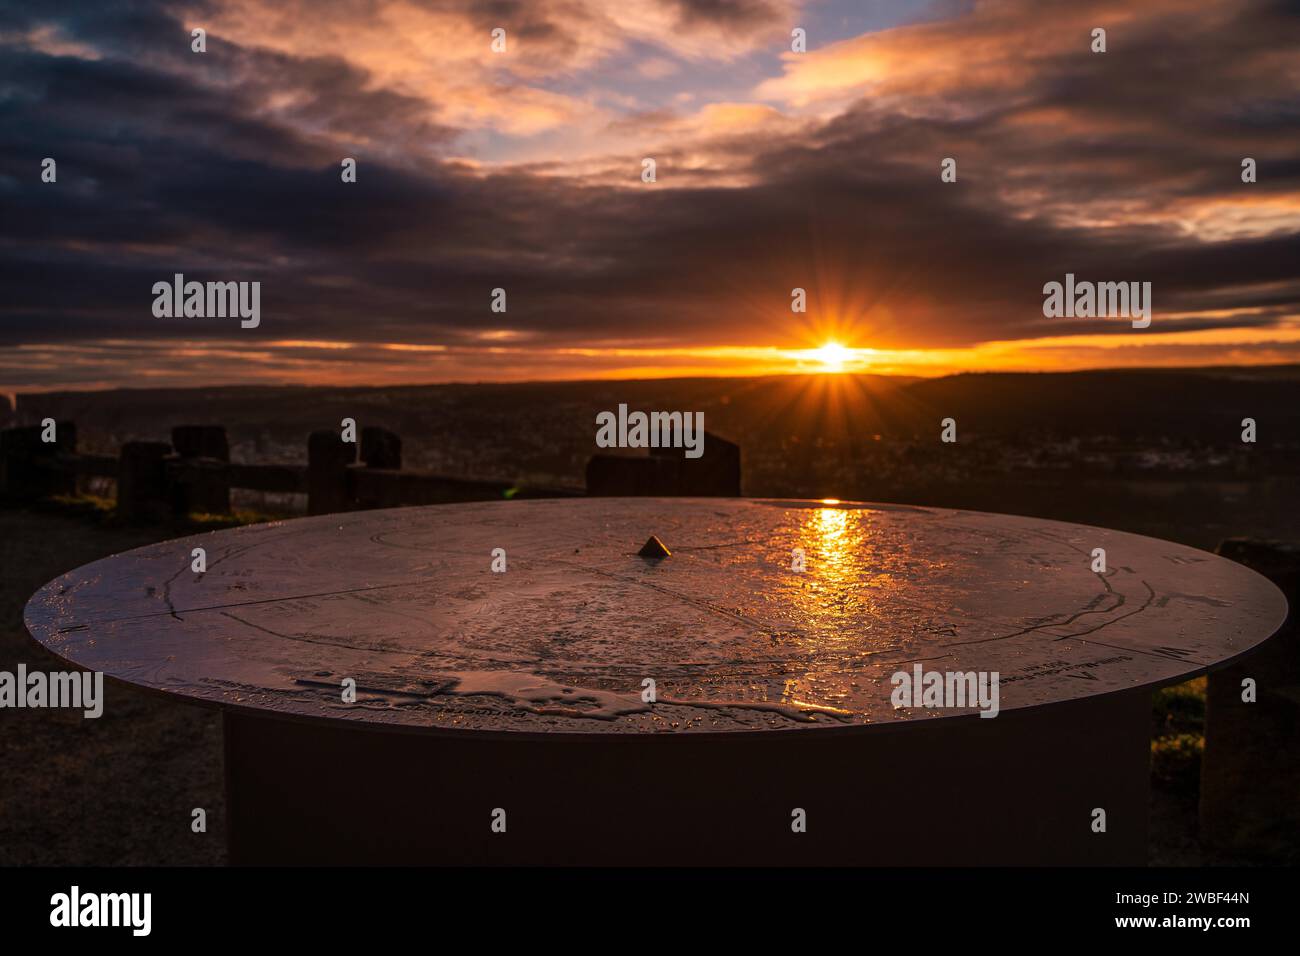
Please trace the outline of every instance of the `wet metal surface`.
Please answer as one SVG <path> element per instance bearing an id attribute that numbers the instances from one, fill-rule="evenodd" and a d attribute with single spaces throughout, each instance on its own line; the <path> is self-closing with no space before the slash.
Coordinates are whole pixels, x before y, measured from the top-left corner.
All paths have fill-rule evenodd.
<path id="1" fill-rule="evenodd" d="M 34 637 L 59 656 L 134 684 L 219 704 L 269 712 L 441 730 L 604 734 L 756 731 L 876 725 L 953 716 L 955 711 L 893 707 L 889 677 L 898 670 L 1001 672 L 1000 709 L 1005 711 L 1177 680 L 1241 654 L 1273 634 L 1286 616 L 1285 598 L 1270 582 L 1242 566 L 1189 547 L 1114 531 L 1026 518 L 938 509 L 790 501 L 601 498 L 464 504 L 329 515 L 205 534 L 153 545 L 87 565 L 49 583 L 28 603 L 26 621 Z M 648 560 L 637 553 L 651 533 L 673 553 L 668 560 Z M 207 549 L 207 572 L 190 571 L 194 547 Z M 1106 549 L 1108 572 L 1091 571 L 1093 548 Z M 356 680 L 356 704 L 343 703 L 341 681 Z M 507 572 L 491 571 L 495 548 L 506 550 Z M 657 702 L 642 702 L 646 678 L 654 680 Z M 792 571 L 794 549 L 803 549 L 806 571 Z"/>

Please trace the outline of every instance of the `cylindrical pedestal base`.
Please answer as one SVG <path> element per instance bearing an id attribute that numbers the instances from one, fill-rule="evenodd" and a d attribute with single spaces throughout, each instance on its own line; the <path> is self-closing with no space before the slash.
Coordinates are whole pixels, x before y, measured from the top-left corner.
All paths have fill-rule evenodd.
<path id="1" fill-rule="evenodd" d="M 857 732 L 740 733 L 711 737 L 687 734 L 529 737 L 414 733 L 320 722 L 297 722 L 227 712 L 225 721 L 230 857 L 233 864 L 343 864 L 848 865 L 1145 864 L 1147 850 L 1149 695 L 1139 692 L 1064 703 L 987 719 L 921 721 Z M 806 833 L 792 830 L 796 808 L 806 815 Z M 494 810 L 504 810 L 505 832 L 493 832 Z M 1093 830 L 1096 808 L 1105 810 L 1105 833 Z"/>

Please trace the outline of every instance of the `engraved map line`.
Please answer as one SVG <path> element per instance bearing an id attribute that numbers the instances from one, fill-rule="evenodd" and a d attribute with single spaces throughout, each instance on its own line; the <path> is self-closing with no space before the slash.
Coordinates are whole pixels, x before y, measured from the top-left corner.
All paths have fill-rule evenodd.
<path id="1" fill-rule="evenodd" d="M 216 610 L 241 623 L 285 640 L 389 653 L 410 654 L 409 650 L 359 646 L 342 640 L 332 641 L 285 634 L 265 628 L 228 613 L 226 609 L 354 594 L 416 585 L 411 582 L 394 582 L 388 584 L 202 606 L 177 611 L 168 597 L 169 610 L 98 620 L 60 628 L 57 633 L 70 633 L 96 625 L 167 616 L 180 620 L 179 614 Z M 628 584 L 649 588 L 701 609 L 763 632 L 773 632 L 781 630 L 757 620 L 651 582 L 585 565 L 562 558 L 550 560 Z M 1120 601 L 1117 605 L 1107 608 L 1081 610 L 1069 615 L 1065 620 L 1048 621 L 994 637 L 937 644 L 936 649 L 996 642 L 1051 628 L 1068 626 L 1084 615 L 1112 612 L 1125 603 L 1124 596 L 1114 591 L 1105 575 L 1097 574 L 1107 591 Z M 1142 606 L 1084 631 L 1055 638 L 1056 641 L 1078 639 L 1145 610 L 1151 605 L 1155 592 L 1149 583 L 1142 579 L 1147 595 Z M 1205 665 L 1203 661 L 1137 648 L 1119 648 L 1097 641 L 1086 641 L 1098 646 L 1127 650 L 1158 659 Z M 750 659 L 744 663 L 789 665 L 797 662 L 798 658 Z M 855 656 L 861 659 L 896 653 L 900 648 L 894 647 L 861 652 Z M 231 550 L 220 556 L 219 560 L 241 555 L 267 542 L 260 542 Z M 904 664 L 948 658 L 953 654 L 940 654 L 923 657 L 898 659 L 895 663 Z M 678 666 L 719 666 L 719 662 L 681 662 Z M 636 662 L 610 662 L 604 666 L 637 666 Z M 484 663 L 503 663 L 491 658 L 474 658 Z M 1054 542 L 1079 550 L 1068 543 L 1043 535 Z M 169 581 L 185 572 L 183 566 Z M 439 655 L 455 660 L 455 655 Z"/>

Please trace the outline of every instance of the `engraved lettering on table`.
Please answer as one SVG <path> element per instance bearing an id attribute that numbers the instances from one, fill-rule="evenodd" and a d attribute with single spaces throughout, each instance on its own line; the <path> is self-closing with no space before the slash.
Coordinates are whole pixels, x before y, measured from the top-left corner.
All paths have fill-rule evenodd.
<path id="1" fill-rule="evenodd" d="M 1098 679 L 1092 670 L 1112 664 L 1126 663 L 1135 659 L 1131 656 L 1122 655 L 1085 661 L 1074 662 L 1064 661 L 1050 661 L 1028 666 L 1017 672 L 1001 677 L 1002 684 L 1018 681 L 1028 681 L 1044 677 L 1060 675 L 1075 677 L 1082 675 L 1069 672 L 1080 671 L 1089 674 L 1084 679 Z"/>

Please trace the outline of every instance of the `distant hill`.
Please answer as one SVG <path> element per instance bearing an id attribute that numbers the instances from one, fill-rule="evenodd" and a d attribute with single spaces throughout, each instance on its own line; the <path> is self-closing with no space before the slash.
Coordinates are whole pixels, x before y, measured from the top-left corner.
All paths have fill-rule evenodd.
<path id="1" fill-rule="evenodd" d="M 1208 422 L 1226 421 L 1246 415 L 1269 418 L 1277 427 L 1300 419 L 1300 365 L 1229 368 L 1114 370 L 1050 373 L 966 373 L 932 379 L 853 374 L 527 383 L 357 387 L 235 386 L 19 394 L 15 416 L 26 422 L 57 413 L 94 427 L 164 429 L 174 422 L 221 421 L 239 427 L 329 427 L 337 415 L 377 414 L 393 427 L 419 428 L 446 417 L 488 418 L 530 416 L 540 409 L 587 418 L 622 401 L 636 408 L 703 410 L 712 428 L 842 439 L 865 431 L 893 434 L 932 429 L 935 415 L 960 417 L 980 433 L 1002 433 L 1030 428 L 1076 433 L 1199 434 Z"/>
<path id="2" fill-rule="evenodd" d="M 226 425 L 234 461 L 302 463 L 310 431 L 337 428 L 344 417 L 394 430 L 402 439 L 404 465 L 450 476 L 582 489 L 586 463 L 595 451 L 595 415 L 626 402 L 633 410 L 704 411 L 706 429 L 742 445 L 742 492 L 754 496 L 860 499 L 1030 514 L 1154 534 L 1209 548 L 1230 535 L 1300 536 L 1300 366 L 1253 368 L 966 374 L 930 379 L 845 375 L 373 387 L 213 387 L 19 395 L 16 417 L 28 424 L 47 416 L 75 422 L 82 450 L 111 454 L 127 439 L 168 439 L 173 424 L 206 423 Z M 958 443 L 939 442 L 940 420 L 950 416 L 958 421 Z M 1258 444 L 1242 444 L 1240 421 L 1247 416 L 1258 420 Z"/>
<path id="3" fill-rule="evenodd" d="M 1109 370 L 1066 373 L 990 373 L 964 374 L 912 383 L 906 393 L 931 413 L 940 411 L 961 418 L 978 432 L 1003 435 L 1032 430 L 1063 436 L 1109 434 L 1133 438 L 1171 438 L 1212 442 L 1223 432 L 1239 435 L 1241 418 L 1252 417 L 1275 436 L 1286 433 L 1300 442 L 1300 365 L 1246 369 L 1154 370 Z"/>

